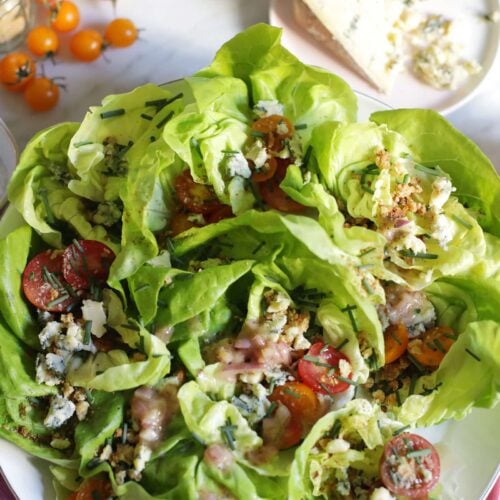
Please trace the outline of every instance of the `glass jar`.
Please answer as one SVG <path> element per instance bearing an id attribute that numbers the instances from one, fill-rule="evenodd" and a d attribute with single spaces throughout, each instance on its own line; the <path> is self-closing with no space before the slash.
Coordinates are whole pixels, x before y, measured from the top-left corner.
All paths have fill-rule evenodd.
<path id="1" fill-rule="evenodd" d="M 0 53 L 10 51 L 22 42 L 26 36 L 32 25 L 34 11 L 34 7 L 31 0 L 0 0 Z"/>

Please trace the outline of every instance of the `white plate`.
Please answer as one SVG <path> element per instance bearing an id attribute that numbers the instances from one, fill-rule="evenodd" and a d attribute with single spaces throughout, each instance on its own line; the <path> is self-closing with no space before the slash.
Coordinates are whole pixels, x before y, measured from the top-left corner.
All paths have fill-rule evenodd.
<path id="1" fill-rule="evenodd" d="M 0 118 L 0 211 L 6 200 L 6 190 L 7 182 L 16 164 L 17 158 L 17 147 L 14 138 L 4 123 Z"/>
<path id="2" fill-rule="evenodd" d="M 429 12 L 437 12 L 454 19 L 460 20 L 461 40 L 464 46 L 464 55 L 479 62 L 483 68 L 479 74 L 472 76 L 457 90 L 437 90 L 423 83 L 409 73 L 400 74 L 390 95 L 380 93 L 348 67 L 336 59 L 334 55 L 322 46 L 308 33 L 294 21 L 292 11 L 292 0 L 272 0 L 270 8 L 270 23 L 284 29 L 281 43 L 304 62 L 325 68 L 342 77 L 355 89 L 373 97 L 380 99 L 395 108 L 411 108 L 416 107 L 434 109 L 444 114 L 449 113 L 465 103 L 476 93 L 493 66 L 498 50 L 500 38 L 500 23 L 486 22 L 479 15 L 493 12 L 498 6 L 498 0 L 435 0 L 424 3 Z"/>
<path id="3" fill-rule="evenodd" d="M 498 442 L 498 422 L 500 422 L 500 405 L 494 410 L 474 410 L 467 418 L 460 422 L 448 422 L 419 432 L 434 443 L 440 453 L 443 491 L 440 500 L 484 500 L 500 473 Z M 54 500 L 54 495 L 48 463 L 29 455 L 13 445 L 0 439 L 0 467 L 20 500 Z M 390 108 L 375 98 L 357 92 L 358 100 L 358 119 L 362 121 L 367 120 L 371 113 Z M 17 226 L 19 217 L 16 211 L 9 209 L 0 223 L 0 237 Z"/>

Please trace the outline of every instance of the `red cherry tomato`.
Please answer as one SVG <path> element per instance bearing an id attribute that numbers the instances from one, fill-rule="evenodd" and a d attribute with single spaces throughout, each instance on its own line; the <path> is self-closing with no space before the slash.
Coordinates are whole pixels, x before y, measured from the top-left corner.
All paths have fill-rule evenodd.
<path id="1" fill-rule="evenodd" d="M 73 30 L 78 26 L 80 19 L 79 9 L 74 3 L 68 0 L 65 0 L 53 3 L 51 7 L 51 25 L 57 32 L 67 32 Z"/>
<path id="2" fill-rule="evenodd" d="M 104 499 L 109 498 L 113 495 L 113 491 L 111 485 L 109 481 L 97 478 L 89 478 L 84 481 L 80 486 L 78 490 L 72 493 L 68 496 L 68 500 L 93 500 L 97 498 L 101 498 Z"/>
<path id="3" fill-rule="evenodd" d="M 385 446 L 380 463 L 380 475 L 383 483 L 393 494 L 405 496 L 412 498 L 426 497 L 427 493 L 437 484 L 440 474 L 440 462 L 438 453 L 432 444 L 422 437 L 412 433 L 403 433 L 391 439 Z"/>
<path id="4" fill-rule="evenodd" d="M 182 206 L 190 212 L 204 214 L 211 213 L 220 207 L 220 203 L 212 189 L 207 185 L 196 183 L 193 179 L 189 170 L 187 170 L 176 177 L 174 184 L 177 197 Z"/>
<path id="5" fill-rule="evenodd" d="M 298 374 L 303 383 L 309 387 L 314 391 L 323 394 L 334 394 L 347 390 L 350 384 L 338 378 L 340 376 L 339 369 L 340 360 L 342 360 L 350 364 L 348 358 L 342 353 L 333 347 L 322 342 L 317 342 L 312 345 L 307 354 L 307 358 L 301 358 L 298 363 Z M 345 378 L 351 379 L 352 373 Z"/>
<path id="6" fill-rule="evenodd" d="M 273 402 L 279 402 L 288 408 L 291 417 L 287 427 L 284 429 L 276 446 L 280 449 L 288 448 L 298 443 L 320 416 L 320 408 L 319 401 L 313 391 L 306 385 L 297 381 L 291 381 L 283 385 L 277 386 L 269 397 L 269 400 Z"/>
<path id="7" fill-rule="evenodd" d="M 22 281 L 23 290 L 26 297 L 33 305 L 39 309 L 55 312 L 59 312 L 67 310 L 69 306 L 77 302 L 79 298 L 66 281 L 63 276 L 62 268 L 63 264 L 63 253 L 59 250 L 47 250 L 47 251 L 37 254 L 27 265 L 24 271 Z"/>
<path id="8" fill-rule="evenodd" d="M 278 165 L 278 160 L 274 157 L 270 157 L 261 169 L 257 170 L 254 168 L 252 175 L 252 180 L 256 182 L 256 183 L 260 183 L 270 179 L 275 175 Z"/>
<path id="9" fill-rule="evenodd" d="M 222 204 L 213 211 L 208 214 L 206 218 L 207 224 L 210 224 L 218 222 L 221 220 L 233 217 L 233 214 L 231 206 Z"/>
<path id="10" fill-rule="evenodd" d="M 176 212 L 173 216 L 170 222 L 170 232 L 173 237 L 193 227 L 201 227 L 201 225 L 192 220 L 191 215 L 187 213 L 181 212 Z"/>
<path id="11" fill-rule="evenodd" d="M 289 213 L 298 213 L 303 211 L 306 207 L 291 198 L 281 189 L 280 185 L 286 175 L 286 170 L 290 161 L 278 159 L 278 166 L 275 174 L 273 178 L 267 181 L 258 184 L 259 191 L 263 199 L 268 206 L 277 210 Z"/>
<path id="12" fill-rule="evenodd" d="M 37 77 L 31 80 L 24 91 L 24 99 L 33 110 L 39 112 L 47 111 L 55 107 L 59 100 L 59 86 L 52 80 L 45 77 Z"/>
<path id="13" fill-rule="evenodd" d="M 74 34 L 70 41 L 70 50 L 74 57 L 83 62 L 92 62 L 101 56 L 103 49 L 104 41 L 102 35 L 94 29 L 87 29 L 86 30 L 82 30 Z"/>
<path id="14" fill-rule="evenodd" d="M 109 269 L 115 258 L 114 252 L 104 244 L 100 242 L 92 240 L 80 240 L 66 247 L 63 256 L 63 273 L 66 280 L 72 287 L 78 290 L 90 288 L 92 284 L 102 284 L 107 280 L 109 273 Z"/>
<path id="15" fill-rule="evenodd" d="M 51 28 L 44 26 L 39 26 L 32 29 L 29 33 L 26 41 L 28 49 L 35 55 L 39 57 L 48 56 L 53 56 L 57 51 L 59 47 L 59 39 L 57 33 Z"/>
<path id="16" fill-rule="evenodd" d="M 30 56 L 21 52 L 15 52 L 5 56 L 5 57 L 0 60 L 0 79 L 2 84 L 10 91 L 22 91 L 26 86 L 34 77 L 36 68 L 36 64 Z"/>
<path id="17" fill-rule="evenodd" d="M 116 18 L 107 25 L 104 37 L 108 44 L 115 47 L 126 47 L 132 45 L 138 37 L 138 31 L 135 25 L 130 19 L 122 18 Z"/>

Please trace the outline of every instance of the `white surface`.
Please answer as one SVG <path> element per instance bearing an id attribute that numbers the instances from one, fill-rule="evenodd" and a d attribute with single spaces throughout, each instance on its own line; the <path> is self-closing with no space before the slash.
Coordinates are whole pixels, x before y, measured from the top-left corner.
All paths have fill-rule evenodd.
<path id="1" fill-rule="evenodd" d="M 8 179 L 15 166 L 17 158 L 17 148 L 13 137 L 2 120 L 0 118 L 0 209 L 4 205 L 6 198 L 6 188 Z"/>
<path id="2" fill-rule="evenodd" d="M 423 3 L 423 10 L 442 14 L 457 21 L 464 56 L 479 61 L 483 69 L 479 74 L 472 76 L 456 90 L 437 90 L 419 80 L 408 72 L 398 75 L 395 86 L 389 94 L 380 93 L 348 66 L 337 60 L 333 54 L 316 41 L 312 35 L 298 25 L 293 18 L 290 0 L 272 0 L 270 12 L 270 22 L 275 25 L 284 28 L 283 44 L 305 62 L 326 68 L 346 79 L 355 89 L 382 100 L 395 108 L 421 107 L 434 109 L 443 113 L 449 113 L 471 98 L 477 91 L 491 69 L 497 52 L 500 35 L 500 23 L 487 22 L 479 16 L 492 11 L 498 0 L 435 0 Z"/>

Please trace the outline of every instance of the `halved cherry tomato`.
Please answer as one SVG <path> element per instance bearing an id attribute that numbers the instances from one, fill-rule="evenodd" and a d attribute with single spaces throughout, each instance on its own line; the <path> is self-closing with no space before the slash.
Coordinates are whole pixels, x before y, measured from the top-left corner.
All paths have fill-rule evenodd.
<path id="1" fill-rule="evenodd" d="M 270 179 L 275 175 L 278 165 L 278 161 L 275 157 L 271 157 L 266 160 L 266 162 L 258 171 L 253 167 L 252 180 L 258 183 L 260 183 Z"/>
<path id="2" fill-rule="evenodd" d="M 407 348 L 409 340 L 409 334 L 405 325 L 401 324 L 394 325 L 390 325 L 384 332 L 385 360 L 385 365 L 393 362 L 400 358 L 405 352 Z"/>
<path id="3" fill-rule="evenodd" d="M 267 181 L 258 184 L 260 194 L 265 202 L 268 206 L 277 210 L 289 213 L 298 213 L 304 211 L 306 207 L 292 199 L 281 189 L 280 184 L 286 175 L 286 170 L 288 166 L 289 162 L 288 160 L 282 161 L 278 158 L 278 165 L 277 170 L 273 178 Z"/>
<path id="4" fill-rule="evenodd" d="M 189 211 L 195 213 L 207 214 L 219 208 L 220 203 L 212 189 L 208 186 L 194 181 L 189 170 L 187 170 L 176 177 L 174 184 L 177 197 L 180 203 Z"/>
<path id="5" fill-rule="evenodd" d="M 127 47 L 134 43 L 138 35 L 138 31 L 134 23 L 130 19 L 124 18 L 116 18 L 107 25 L 104 37 L 108 44 L 115 47 Z"/>
<path id="6" fill-rule="evenodd" d="M 310 429 L 320 416 L 320 408 L 319 401 L 313 391 L 306 385 L 297 381 L 291 381 L 283 385 L 277 386 L 269 397 L 269 400 L 273 402 L 279 402 L 288 408 L 291 416 L 288 426 L 284 429 L 277 446 L 281 449 L 288 448 L 298 443 L 302 438 Z"/>
<path id="7" fill-rule="evenodd" d="M 444 326 L 438 326 L 427 330 L 419 339 L 415 339 L 409 342 L 407 350 L 418 362 L 427 367 L 435 368 L 439 366 L 445 355 L 449 350 L 453 344 L 456 338 L 454 331 L 450 327 Z"/>
<path id="8" fill-rule="evenodd" d="M 24 99 L 33 110 L 39 112 L 49 111 L 51 109 L 55 107 L 59 100 L 59 93 L 60 95 L 59 86 L 52 80 L 45 77 L 37 77 L 31 80 L 24 91 Z"/>
<path id="9" fill-rule="evenodd" d="M 281 115 L 271 115 L 259 119 L 252 124 L 252 130 L 259 133 L 263 134 L 267 148 L 271 151 L 278 152 L 282 150 L 284 146 L 284 140 L 293 136 L 294 132 L 294 126 L 287 118 Z"/>
<path id="10" fill-rule="evenodd" d="M 21 52 L 13 52 L 0 60 L 0 78 L 1 82 L 8 90 L 17 92 L 23 90 L 26 86 L 34 77 L 36 68 L 36 64 L 30 56 Z"/>
<path id="11" fill-rule="evenodd" d="M 59 32 L 67 32 L 73 30 L 78 26 L 80 19 L 79 9 L 74 3 L 68 0 L 64 0 L 60 2 L 56 2 L 51 5 L 51 24 L 54 29 Z"/>
<path id="12" fill-rule="evenodd" d="M 109 269 L 115 258 L 114 252 L 104 244 L 98 241 L 90 240 L 80 240 L 68 246 L 65 250 L 63 256 L 63 273 L 66 280 L 72 287 L 78 290 L 90 288 L 92 284 L 102 284 L 107 280 L 109 273 Z"/>
<path id="13" fill-rule="evenodd" d="M 46 26 L 37 26 L 29 32 L 26 42 L 29 50 L 35 55 L 39 57 L 47 56 L 50 57 L 56 53 L 59 47 L 59 41 L 57 33 L 52 29 Z"/>
<path id="14" fill-rule="evenodd" d="M 68 500 L 93 500 L 97 498 L 105 499 L 109 498 L 113 495 L 113 491 L 110 482 L 103 479 L 95 478 L 90 478 L 85 480 L 77 491 L 72 493 L 68 496 Z"/>
<path id="15" fill-rule="evenodd" d="M 24 293 L 26 297 L 36 308 L 53 312 L 59 312 L 67 310 L 69 306 L 77 302 L 79 298 L 66 281 L 63 276 L 62 268 L 63 264 L 63 253 L 59 250 L 48 250 L 36 255 L 27 265 L 23 273 L 22 284 Z"/>
<path id="16" fill-rule="evenodd" d="M 190 218 L 190 214 L 182 212 L 175 213 L 170 221 L 170 232 L 172 236 L 175 236 L 194 227 L 200 227 L 202 226 Z"/>
<path id="17" fill-rule="evenodd" d="M 380 475 L 383 483 L 393 494 L 415 498 L 424 497 L 437 484 L 440 474 L 440 463 L 439 456 L 433 445 L 421 436 L 409 433 L 403 433 L 391 439 L 385 446 L 380 463 Z"/>
<path id="18" fill-rule="evenodd" d="M 234 215 L 231 206 L 222 204 L 220 204 L 219 208 L 216 208 L 215 210 L 208 214 L 206 218 L 207 224 L 210 224 L 218 222 L 221 220 L 233 217 Z"/>
<path id="19" fill-rule="evenodd" d="M 348 389 L 350 384 L 347 382 L 338 378 L 340 376 L 339 365 L 342 360 L 350 365 L 349 359 L 344 354 L 333 347 L 322 342 L 317 342 L 311 346 L 307 354 L 307 358 L 301 358 L 298 363 L 298 373 L 301 380 L 314 391 L 323 394 L 333 394 L 342 392 Z M 352 375 L 350 372 L 346 378 L 351 379 Z"/>

